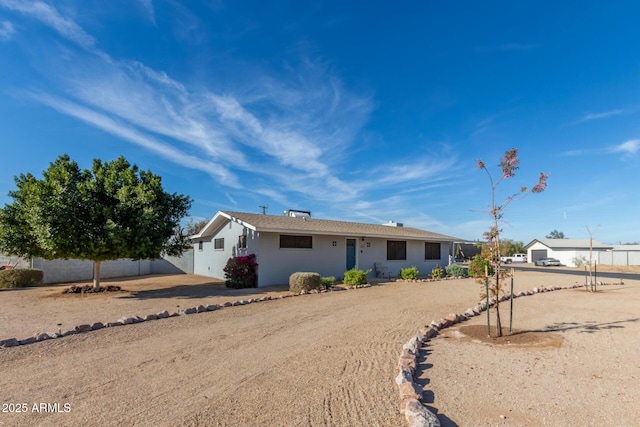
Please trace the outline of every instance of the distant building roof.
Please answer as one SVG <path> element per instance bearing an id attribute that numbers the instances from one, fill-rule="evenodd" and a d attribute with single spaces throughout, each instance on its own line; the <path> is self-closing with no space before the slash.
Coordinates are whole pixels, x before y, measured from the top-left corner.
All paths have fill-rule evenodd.
<path id="1" fill-rule="evenodd" d="M 535 239 L 524 247 L 527 249 L 537 242 L 541 243 L 551 249 L 590 249 L 590 239 Z M 591 247 L 594 249 L 612 249 L 613 245 L 606 245 L 594 239 L 593 238 Z"/>
<path id="2" fill-rule="evenodd" d="M 251 229 L 264 232 L 297 233 L 304 233 L 324 235 L 337 235 L 388 238 L 401 238 L 413 240 L 431 240 L 456 242 L 464 240 L 455 237 L 410 227 L 384 225 L 320 219 L 305 217 L 298 217 L 271 215 L 223 211 L 219 211 L 212 219 L 200 232 L 192 237 L 194 239 L 213 235 L 220 227 L 230 220 L 240 223 Z"/>

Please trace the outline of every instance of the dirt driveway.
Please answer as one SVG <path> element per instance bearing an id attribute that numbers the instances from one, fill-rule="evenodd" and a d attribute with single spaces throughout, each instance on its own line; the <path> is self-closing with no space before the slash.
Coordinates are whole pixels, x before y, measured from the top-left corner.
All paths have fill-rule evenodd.
<path id="1" fill-rule="evenodd" d="M 403 344 L 422 325 L 452 312 L 461 312 L 478 301 L 478 285 L 470 279 L 425 283 L 386 283 L 363 289 L 274 300 L 102 330 L 39 343 L 0 350 L 1 425 L 37 426 L 183 425 L 230 426 L 405 426 L 394 382 L 397 358 Z M 626 406 L 614 406 L 618 414 L 637 414 L 640 367 L 637 356 L 640 325 L 628 313 L 637 311 L 640 285 L 638 281 L 595 295 L 574 291 L 558 291 L 516 300 L 522 309 L 518 326 L 540 328 L 540 318 L 554 322 L 600 322 L 600 316 L 621 329 L 607 329 L 608 342 L 598 333 L 561 332 L 565 343 L 560 349 L 509 349 L 522 364 L 522 371 L 500 371 L 496 350 L 442 335 L 429 343 L 429 355 L 422 365 L 426 401 L 446 425 L 586 425 L 554 422 L 559 415 L 570 421 L 574 410 L 591 417 L 592 424 L 609 425 L 609 408 L 568 406 L 573 391 L 594 385 L 585 379 L 592 374 L 593 365 L 573 363 L 563 351 L 577 358 L 598 352 L 603 374 L 618 380 L 635 377 L 635 383 L 625 382 L 624 396 L 614 389 L 615 381 L 600 381 L 598 393 L 624 401 Z M 58 295 L 50 288 L 0 292 L 2 330 L 0 339 L 51 330 L 52 326 L 112 321 L 126 315 L 139 315 L 253 297 L 250 291 L 227 291 L 196 276 L 177 276 L 123 282 L 123 287 L 133 292 L 121 295 Z M 556 370 L 555 358 L 567 374 L 560 377 L 566 400 L 554 405 L 538 405 L 558 383 L 538 382 L 524 371 L 536 360 L 544 360 L 548 369 Z M 576 278 L 558 274 L 522 272 L 516 281 L 516 291 L 541 286 L 574 284 Z M 494 387 L 524 403 L 504 413 L 485 411 L 483 398 L 491 394 Z M 259 290 L 258 296 L 288 293 L 281 289 Z"/>

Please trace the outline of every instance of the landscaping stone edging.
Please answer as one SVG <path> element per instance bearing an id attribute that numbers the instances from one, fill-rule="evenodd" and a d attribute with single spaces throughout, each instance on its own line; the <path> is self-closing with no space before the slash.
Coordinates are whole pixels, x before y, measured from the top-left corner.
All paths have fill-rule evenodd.
<path id="1" fill-rule="evenodd" d="M 424 391 L 414 376 L 418 365 L 417 358 L 422 355 L 422 347 L 433 338 L 437 337 L 440 331 L 476 316 L 487 310 L 487 301 L 482 301 L 472 308 L 468 308 L 463 314 L 452 313 L 443 318 L 433 320 L 428 324 L 419 328 L 417 334 L 404 344 L 398 360 L 399 372 L 395 379 L 398 389 L 400 401 L 400 411 L 405 417 L 409 427 L 441 427 L 440 421 L 437 416 L 426 407 L 422 402 Z M 513 294 L 513 299 L 551 291 L 582 288 L 582 283 L 569 286 L 562 287 L 558 286 L 537 288 Z M 625 284 L 621 281 L 617 283 L 597 283 L 597 286 L 621 285 Z M 500 302 L 508 301 L 511 297 L 510 293 L 500 296 Z M 489 303 L 489 309 L 496 303 L 495 298 L 490 298 Z"/>
<path id="2" fill-rule="evenodd" d="M 115 321 L 103 323 L 99 322 L 78 325 L 73 329 L 65 331 L 39 333 L 33 336 L 22 339 L 10 338 L 0 340 L 0 348 L 8 348 L 23 345 L 28 345 L 47 340 L 60 338 L 81 333 L 85 333 L 102 329 L 116 327 L 149 321 L 194 314 L 219 310 L 228 307 L 232 307 L 273 300 L 277 300 L 301 295 L 333 292 L 370 287 L 370 283 L 346 288 L 335 287 L 328 289 L 304 291 L 295 294 L 281 295 L 277 297 L 265 296 L 260 298 L 244 299 L 217 304 L 201 305 L 193 307 L 182 309 L 177 312 L 170 313 L 166 310 L 156 313 L 149 314 L 143 317 L 138 315 L 125 316 Z"/>

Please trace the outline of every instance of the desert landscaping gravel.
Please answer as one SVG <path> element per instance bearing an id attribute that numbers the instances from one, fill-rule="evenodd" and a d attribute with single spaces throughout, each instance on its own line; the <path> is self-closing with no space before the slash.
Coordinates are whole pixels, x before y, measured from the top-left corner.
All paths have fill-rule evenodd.
<path id="1" fill-rule="evenodd" d="M 112 295 L 61 295 L 61 286 L 0 291 L 0 340 L 13 337 L 20 339 L 46 332 L 73 329 L 76 325 L 112 322 L 127 316 L 155 313 L 271 296 L 272 300 L 104 329 L 0 350 L 0 426 L 152 426 L 405 426 L 394 379 L 401 346 L 422 326 L 451 313 L 461 313 L 478 302 L 480 289 L 473 279 L 439 281 L 375 283 L 369 288 L 283 298 L 286 288 L 231 291 L 200 276 L 181 275 L 108 281 L 126 290 Z M 448 328 L 426 344 L 418 368 L 418 380 L 424 388 L 423 403 L 440 418 L 442 426 L 636 426 L 640 407 L 640 280 L 625 280 L 623 285 L 600 286 L 595 294 L 581 288 L 543 293 L 515 299 L 514 328 L 553 337 L 538 344 L 488 344 L 465 335 L 465 328 L 484 325 L 483 315 Z M 536 287 L 572 285 L 582 277 L 539 270 L 516 273 L 516 292 Z M 615 273 L 601 274 L 597 280 L 612 283 L 619 281 Z M 503 325 L 508 325 L 508 304 L 502 303 Z"/>

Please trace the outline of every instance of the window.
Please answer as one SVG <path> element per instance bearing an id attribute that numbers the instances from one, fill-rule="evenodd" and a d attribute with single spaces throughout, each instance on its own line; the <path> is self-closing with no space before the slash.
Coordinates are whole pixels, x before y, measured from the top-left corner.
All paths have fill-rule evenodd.
<path id="1" fill-rule="evenodd" d="M 406 241 L 393 241 L 389 240 L 387 243 L 387 260 L 406 260 Z"/>
<path id="2" fill-rule="evenodd" d="M 441 258 L 441 250 L 440 243 L 426 242 L 425 243 L 425 260 L 440 260 Z"/>
<path id="3" fill-rule="evenodd" d="M 217 250 L 224 250 L 224 238 L 218 238 L 214 239 L 214 249 Z"/>
<path id="4" fill-rule="evenodd" d="M 280 235 L 280 248 L 303 248 L 312 249 L 312 236 L 304 236 L 284 235 Z"/>
<path id="5" fill-rule="evenodd" d="M 238 247 L 240 249 L 246 249 L 247 247 L 247 236 L 245 235 L 241 235 L 239 236 Z"/>
<path id="6" fill-rule="evenodd" d="M 203 241 L 199 241 L 198 244 L 198 250 L 201 251 L 203 250 Z"/>

